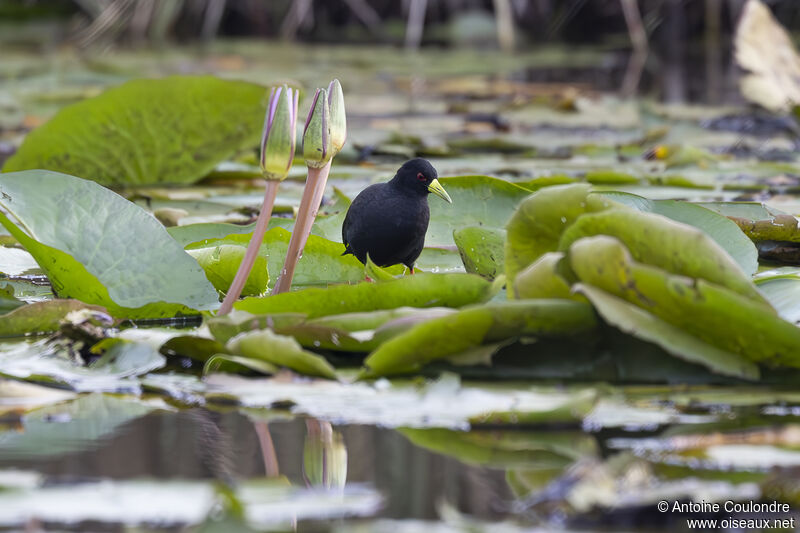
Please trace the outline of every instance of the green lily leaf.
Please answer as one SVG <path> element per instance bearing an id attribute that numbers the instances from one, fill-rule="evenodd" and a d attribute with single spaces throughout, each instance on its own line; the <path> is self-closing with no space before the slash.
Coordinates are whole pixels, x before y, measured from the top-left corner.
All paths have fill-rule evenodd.
<path id="1" fill-rule="evenodd" d="M 235 245 L 219 245 L 197 249 L 186 250 L 195 259 L 205 271 L 207 277 L 217 290 L 223 293 L 227 292 L 245 255 L 246 247 Z M 266 292 L 269 279 L 267 268 L 267 258 L 263 256 L 257 256 L 241 294 L 245 296 L 257 296 Z"/>
<path id="2" fill-rule="evenodd" d="M 0 316 L 0 337 L 10 337 L 57 331 L 61 320 L 70 312 L 85 308 L 89 308 L 99 311 L 106 312 L 102 307 L 90 306 L 76 300 L 64 299 L 51 300 L 24 305 Z"/>
<path id="3" fill-rule="evenodd" d="M 572 269 L 580 280 L 625 300 L 649 312 L 705 342 L 723 350 L 730 351 L 751 361 L 777 366 L 800 367 L 800 329 L 778 317 L 770 307 L 726 288 L 704 280 L 675 275 L 656 267 L 634 261 L 630 253 L 620 241 L 612 237 L 602 235 L 578 240 L 570 247 L 569 256 Z"/>
<path id="4" fill-rule="evenodd" d="M 235 310 L 224 316 L 218 316 L 210 318 L 205 322 L 214 338 L 221 343 L 226 343 L 233 337 L 241 333 L 255 330 L 270 329 L 277 330 L 303 323 L 307 316 L 303 313 L 278 313 L 262 315 L 256 315 L 243 311 Z"/>
<path id="5" fill-rule="evenodd" d="M 334 368 L 322 357 L 304 350 L 296 340 L 291 337 L 276 334 L 269 329 L 242 333 L 229 340 L 226 345 L 226 351 L 244 358 L 249 358 L 288 368 L 302 374 L 333 379 L 337 379 Z"/>
<path id="6" fill-rule="evenodd" d="M 586 301 L 582 297 L 574 294 L 568 282 L 559 272 L 560 265 L 564 257 L 562 252 L 548 252 L 519 273 L 513 283 L 513 297 L 518 299 L 533 298 L 555 298 L 572 299 L 580 301 Z"/>
<path id="7" fill-rule="evenodd" d="M 709 344 L 639 307 L 595 287 L 577 283 L 575 290 L 588 298 L 602 318 L 608 323 L 633 336 L 658 345 L 670 354 L 690 362 L 702 364 L 712 370 L 721 374 L 753 380 L 758 380 L 760 373 L 757 365 L 741 356 Z"/>
<path id="8" fill-rule="evenodd" d="M 528 190 L 507 181 L 487 176 L 460 176 L 440 178 L 439 180 L 454 202 L 449 204 L 434 197 L 429 198 L 430 220 L 425 242 L 427 246 L 453 245 L 453 231 L 466 226 L 481 226 L 487 228 L 501 229 L 505 226 L 520 201 L 530 194 Z"/>
<path id="9" fill-rule="evenodd" d="M 504 273 L 504 255 L 505 231 L 498 229 L 490 229 L 474 226 L 470 226 L 454 230 L 453 237 L 467 272 L 477 274 L 491 280 L 499 274 Z"/>
<path id="10" fill-rule="evenodd" d="M 65 107 L 48 122 L 28 134 L 18 151 L 4 165 L 3 172 L 36 169 L 46 169 L 80 176 L 107 185 L 140 185 L 156 183 L 190 183 L 196 181 L 213 169 L 215 165 L 240 149 L 257 145 L 263 119 L 266 88 L 245 82 L 223 80 L 208 76 L 172 76 L 162 79 L 133 80 L 111 89 L 96 97 Z"/>
<path id="11" fill-rule="evenodd" d="M 25 305 L 25 302 L 19 300 L 14 296 L 15 292 L 13 285 L 7 283 L 4 286 L 0 287 L 0 313 L 8 313 L 20 307 Z M 2 328 L 2 316 L 0 316 L 0 328 Z"/>
<path id="12" fill-rule="evenodd" d="M 521 336 L 560 337 L 574 335 L 591 330 L 596 326 L 595 316 L 589 304 L 574 301 L 535 299 L 492 303 L 463 309 L 458 312 L 421 323 L 384 343 L 364 361 L 365 368 L 360 377 L 365 378 L 412 372 L 435 360 L 452 356 L 481 345 Z"/>
<path id="13" fill-rule="evenodd" d="M 310 235 L 296 270 L 292 286 L 300 287 L 312 285 L 325 285 L 333 283 L 357 282 L 364 279 L 364 266 L 352 255 L 343 255 L 344 245 L 314 235 Z M 287 253 L 291 233 L 282 228 L 272 228 L 265 234 L 262 245 L 259 250 L 259 255 L 266 264 L 266 271 L 275 273 L 280 272 Z M 199 250 L 215 249 L 223 246 L 238 247 L 245 250 L 251 238 L 251 234 L 233 234 L 221 239 L 208 240 L 190 244 L 186 250 L 193 255 L 200 254 Z M 233 278 L 240 262 L 235 257 L 235 253 L 230 253 L 228 259 L 229 263 L 221 267 Z"/>
<path id="14" fill-rule="evenodd" d="M 559 249 L 563 251 L 568 249 L 572 243 L 586 236 L 601 235 L 613 236 L 621 241 L 637 261 L 661 268 L 671 273 L 705 280 L 727 288 L 755 301 L 766 304 L 766 300 L 758 291 L 750 278 L 730 255 L 705 233 L 693 227 L 656 214 L 627 209 L 614 209 L 582 216 L 562 234 Z"/>
<path id="15" fill-rule="evenodd" d="M 352 285 L 338 285 L 325 288 L 312 288 L 261 298 L 246 298 L 237 302 L 234 308 L 256 314 L 285 313 L 305 313 L 310 318 L 338 314 L 389 309 L 406 306 L 413 307 L 461 307 L 465 305 L 486 301 L 493 296 L 492 284 L 476 275 L 452 273 L 454 274 L 419 274 L 388 281 L 371 283 L 365 282 Z"/>
<path id="16" fill-rule="evenodd" d="M 48 276 L 57 295 L 103 306 L 114 316 L 133 318 L 153 318 L 216 308 L 218 304 L 218 295 L 200 267 L 167 233 L 163 226 L 148 213 L 109 190 L 93 182 L 54 172 L 35 170 L 0 175 L 0 203 L 8 215 L 0 214 L 0 223 L 31 253 Z"/>
<path id="17" fill-rule="evenodd" d="M 225 354 L 215 354 L 209 357 L 204 365 L 203 372 L 204 375 L 216 372 L 239 373 L 241 368 L 258 372 L 267 375 L 272 375 L 280 372 L 280 367 L 267 361 L 248 357 Z"/>
<path id="18" fill-rule="evenodd" d="M 598 195 L 589 195 L 590 186 L 586 184 L 571 184 L 567 185 L 548 187 L 536 192 L 520 203 L 507 225 L 507 238 L 505 246 L 505 268 L 508 281 L 512 284 L 518 272 L 527 267 L 545 253 L 557 251 L 562 233 L 582 215 L 589 212 L 601 211 L 615 204 L 612 200 L 606 199 Z"/>
<path id="19" fill-rule="evenodd" d="M 651 200 L 634 194 L 618 192 L 605 192 L 601 194 L 618 202 L 643 212 L 650 212 L 665 216 L 676 221 L 693 226 L 703 231 L 716 241 L 739 265 L 746 274 L 751 276 L 758 270 L 758 252 L 752 242 L 735 222 L 711 209 L 694 203 L 672 200 Z"/>
<path id="20" fill-rule="evenodd" d="M 184 247 L 206 240 L 222 239 L 230 235 L 237 234 L 246 234 L 251 235 L 255 226 L 255 223 L 244 225 L 225 223 L 202 222 L 180 226 L 174 226 L 167 228 L 168 233 L 178 242 Z M 270 222 L 276 219 L 274 216 Z"/>
<path id="21" fill-rule="evenodd" d="M 700 205 L 726 216 L 739 226 L 744 233 L 754 242 L 767 241 L 777 241 L 800 242 L 800 228 L 796 217 L 760 203 L 748 202 L 708 202 Z"/>

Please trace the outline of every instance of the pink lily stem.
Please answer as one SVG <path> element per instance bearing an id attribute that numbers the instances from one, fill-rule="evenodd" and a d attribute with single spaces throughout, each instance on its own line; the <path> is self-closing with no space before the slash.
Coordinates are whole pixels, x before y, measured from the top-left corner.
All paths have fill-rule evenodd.
<path id="1" fill-rule="evenodd" d="M 276 452 L 267 423 L 262 421 L 254 421 L 253 425 L 257 435 L 261 451 L 264 464 L 266 477 L 279 477 L 279 466 Z"/>
<path id="2" fill-rule="evenodd" d="M 217 314 L 219 316 L 228 314 L 232 309 L 234 304 L 239 297 L 245 285 L 254 264 L 271 216 L 274 203 L 277 194 L 277 190 L 280 182 L 276 180 L 267 180 L 263 202 L 252 237 L 249 243 L 244 257 L 229 289 Z"/>
<path id="3" fill-rule="evenodd" d="M 324 192 L 331 166 L 331 160 L 325 166 L 319 169 L 309 167 L 307 179 L 294 228 L 292 232 L 284 265 L 272 292 L 273 295 L 286 292 L 290 289 L 296 266 L 302 254 L 320 205 Z"/>

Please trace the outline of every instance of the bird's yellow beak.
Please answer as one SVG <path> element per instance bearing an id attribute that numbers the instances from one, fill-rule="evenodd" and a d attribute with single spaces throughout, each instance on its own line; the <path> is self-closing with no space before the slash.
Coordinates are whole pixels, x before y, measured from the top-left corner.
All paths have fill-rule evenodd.
<path id="1" fill-rule="evenodd" d="M 452 203 L 452 199 L 442 186 L 438 180 L 439 179 L 434 179 L 428 187 L 428 192 L 435 194 L 449 203 Z"/>

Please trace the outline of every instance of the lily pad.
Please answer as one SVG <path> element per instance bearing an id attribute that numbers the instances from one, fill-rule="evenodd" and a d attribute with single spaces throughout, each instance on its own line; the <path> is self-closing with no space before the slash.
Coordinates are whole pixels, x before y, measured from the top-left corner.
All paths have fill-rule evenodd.
<path id="1" fill-rule="evenodd" d="M 191 249 L 187 251 L 204 270 L 208 279 L 219 292 L 226 293 L 230 287 L 246 252 L 246 247 L 237 245 L 217 245 L 196 249 Z M 267 258 L 259 255 L 256 258 L 251 271 L 241 292 L 242 296 L 257 296 L 266 292 L 269 279 L 267 267 Z"/>
<path id="2" fill-rule="evenodd" d="M 461 229 L 456 229 L 453 233 L 453 237 L 458 249 L 467 272 L 474 273 L 491 280 L 504 272 L 504 253 L 505 231 L 498 229 L 490 229 L 473 226 L 469 226 Z"/>
<path id="3" fill-rule="evenodd" d="M 739 265 L 746 274 L 752 275 L 758 270 L 758 252 L 750 239 L 735 222 L 713 210 L 700 205 L 684 201 L 668 200 L 652 200 L 628 193 L 614 192 L 607 192 L 601 194 L 618 202 L 644 212 L 650 212 L 665 216 L 676 221 L 693 226 L 703 231 L 716 241 Z"/>
<path id="4" fill-rule="evenodd" d="M 596 325 L 595 316 L 590 306 L 585 303 L 563 300 L 533 299 L 493 303 L 467 308 L 455 313 L 421 323 L 384 343 L 364 361 L 366 368 L 361 377 L 372 377 L 412 372 L 432 361 L 454 355 L 481 345 L 522 336 L 564 337 L 592 330 Z"/>
<path id="5" fill-rule="evenodd" d="M 453 200 L 451 205 L 435 197 L 429 198 L 430 214 L 430 222 L 425 241 L 426 246 L 454 245 L 453 231 L 466 226 L 476 226 L 499 229 L 505 226 L 520 201 L 530 194 L 528 190 L 507 181 L 487 176 L 460 176 L 440 178 L 439 180 Z"/>
<path id="6" fill-rule="evenodd" d="M 302 374 L 333 379 L 337 377 L 334 368 L 322 357 L 304 350 L 294 338 L 277 334 L 268 329 L 242 333 L 229 340 L 226 345 L 226 351 L 233 354 L 266 362 L 275 365 L 286 367 Z"/>
<path id="7" fill-rule="evenodd" d="M 167 233 L 163 226 L 148 213 L 111 191 L 93 182 L 50 171 L 33 170 L 0 175 L 0 203 L 8 215 L 0 214 L 0 222 L 34 257 L 47 274 L 55 291 L 60 297 L 77 299 L 86 303 L 100 305 L 116 316 L 134 318 L 153 318 L 216 308 L 218 304 L 218 295 L 200 267 Z"/>
<path id="8" fill-rule="evenodd" d="M 257 144 L 262 125 L 266 89 L 258 85 L 236 81 L 228 81 L 209 76 L 172 76 L 162 79 L 144 79 L 129 81 L 94 98 L 87 99 L 64 108 L 45 124 L 28 134 L 17 152 L 4 165 L 3 172 L 36 169 L 46 169 L 80 176 L 107 185 L 140 185 L 156 183 L 190 183 L 198 180 L 239 149 Z"/>
<path id="9" fill-rule="evenodd" d="M 547 187 L 538 191 L 520 203 L 507 226 L 507 238 L 505 248 L 505 270 L 509 283 L 513 282 L 518 272 L 527 267 L 545 253 L 557 251 L 562 233 L 582 215 L 588 212 L 601 211 L 614 204 L 612 200 L 605 199 L 598 195 L 590 195 L 590 186 L 586 184 L 570 184 L 568 185 Z"/>
<path id="10" fill-rule="evenodd" d="M 760 375 L 758 366 L 741 356 L 706 343 L 694 336 L 664 321 L 645 310 L 592 286 L 577 284 L 575 290 L 588 298 L 602 318 L 610 324 L 627 333 L 643 340 L 656 343 L 667 352 L 690 362 L 699 363 L 721 374 L 753 380 L 757 380 Z"/>
<path id="11" fill-rule="evenodd" d="M 654 266 L 635 262 L 630 253 L 620 241 L 612 237 L 602 235 L 579 240 L 570 247 L 569 256 L 572 269 L 581 281 L 594 286 L 631 303 L 651 313 L 707 343 L 755 362 L 776 366 L 800 367 L 800 329 L 778 317 L 770 307 L 726 288 L 704 280 L 675 275 Z"/>
<path id="12" fill-rule="evenodd" d="M 705 233 L 693 227 L 656 214 L 637 211 L 632 209 L 614 209 L 582 216 L 564 232 L 559 247 L 562 251 L 568 249 L 571 244 L 581 238 L 594 235 L 610 235 L 622 241 L 635 259 L 640 262 L 659 267 L 671 273 L 699 279 L 703 279 L 729 289 L 758 302 L 767 303 L 765 299 L 758 291 L 750 278 L 733 258 Z"/>
<path id="13" fill-rule="evenodd" d="M 57 299 L 48 301 L 34 303 L 22 306 L 0 316 L 0 337 L 9 337 L 51 332 L 58 330 L 60 321 L 70 312 L 87 308 L 105 312 L 103 308 L 96 306 L 88 306 L 80 301 L 67 299 Z"/>
<path id="14" fill-rule="evenodd" d="M 234 307 L 255 314 L 288 313 L 304 313 L 310 318 L 328 315 L 396 308 L 405 306 L 414 307 L 461 307 L 468 304 L 486 301 L 493 296 L 493 288 L 491 283 L 476 275 L 452 273 L 454 274 L 423 274 L 408 276 L 393 280 L 372 283 L 364 282 L 352 285 L 338 285 L 325 288 L 307 288 L 292 292 L 260 298 L 246 298 L 237 302 Z"/>

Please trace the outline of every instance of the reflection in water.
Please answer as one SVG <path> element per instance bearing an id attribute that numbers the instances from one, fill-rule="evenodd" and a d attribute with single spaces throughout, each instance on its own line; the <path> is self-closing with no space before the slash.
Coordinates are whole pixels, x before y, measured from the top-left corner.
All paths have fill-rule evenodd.
<path id="1" fill-rule="evenodd" d="M 271 414 L 268 424 L 261 418 L 256 422 L 236 411 L 223 412 L 197 408 L 178 412 L 157 410 L 114 426 L 107 432 L 87 427 L 82 429 L 86 440 L 81 441 L 77 432 L 71 430 L 69 449 L 52 448 L 52 453 L 26 452 L 24 447 L 0 454 L 0 469 L 13 468 L 35 470 L 62 482 L 92 478 L 216 479 L 227 482 L 237 479 L 262 478 L 266 470 L 271 476 L 278 472 L 299 488 L 306 485 L 338 486 L 365 483 L 376 487 L 385 497 L 383 517 L 436 519 L 438 506 L 446 502 L 465 513 L 489 519 L 504 515 L 512 498 L 503 470 L 471 466 L 416 446 L 398 431 L 370 426 L 335 426 L 314 420 L 290 419 Z M 70 432 L 71 420 L 53 418 L 52 446 L 60 430 Z M 274 448 L 264 450 L 270 441 Z"/>

